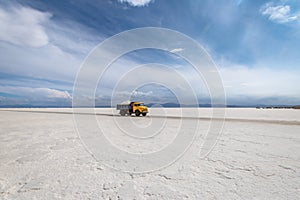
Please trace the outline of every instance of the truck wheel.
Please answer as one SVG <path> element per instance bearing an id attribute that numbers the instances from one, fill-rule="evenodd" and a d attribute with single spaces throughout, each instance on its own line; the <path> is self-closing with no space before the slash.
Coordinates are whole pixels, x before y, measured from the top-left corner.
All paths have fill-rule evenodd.
<path id="1" fill-rule="evenodd" d="M 136 110 L 135 113 L 136 116 L 140 116 L 140 111 L 138 110 Z"/>
<path id="2" fill-rule="evenodd" d="M 120 112 L 121 116 L 125 116 L 125 112 L 123 111 Z"/>
<path id="3" fill-rule="evenodd" d="M 147 113 L 142 113 L 143 116 L 146 116 Z"/>

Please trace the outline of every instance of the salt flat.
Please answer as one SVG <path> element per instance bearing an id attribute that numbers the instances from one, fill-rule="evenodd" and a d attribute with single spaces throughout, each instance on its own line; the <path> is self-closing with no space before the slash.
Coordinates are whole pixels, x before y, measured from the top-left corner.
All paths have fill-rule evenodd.
<path id="1" fill-rule="evenodd" d="M 140 154 L 158 151 L 173 142 L 178 130 L 187 135 L 194 132 L 192 121 L 197 121 L 199 135 L 194 138 L 192 147 L 187 151 L 175 162 L 161 169 L 143 173 L 125 172 L 119 169 L 126 164 L 126 160 L 117 160 L 118 166 L 112 167 L 110 161 L 93 157 L 89 149 L 80 138 L 83 134 L 95 132 L 89 121 L 85 121 L 84 133 L 77 133 L 78 128 L 71 109 L 0 109 L 0 199 L 133 199 L 272 199 L 297 199 L 300 195 L 300 111 L 275 109 L 270 110 L 252 109 L 226 109 L 225 121 L 222 134 L 218 138 L 216 145 L 207 157 L 203 158 L 199 157 L 199 150 L 205 139 L 205 134 L 210 127 L 210 121 L 205 119 L 212 118 L 212 110 L 208 108 L 199 109 L 199 115 L 190 115 L 196 119 L 184 119 L 187 123 L 187 127 L 180 129 L 180 111 L 176 109 L 150 109 L 150 117 L 114 117 L 106 114 L 117 114 L 114 109 L 95 109 L 97 122 L 111 143 L 123 151 L 133 154 Z M 151 123 L 157 130 L 158 135 L 152 135 Z M 132 135 L 127 135 L 120 130 L 132 130 Z M 102 151 L 104 156 L 110 155 L 109 152 Z M 175 118 L 165 118 L 164 116 L 175 116 Z M 188 114 L 190 108 L 185 108 Z M 145 131 L 139 133 L 140 128 Z"/>

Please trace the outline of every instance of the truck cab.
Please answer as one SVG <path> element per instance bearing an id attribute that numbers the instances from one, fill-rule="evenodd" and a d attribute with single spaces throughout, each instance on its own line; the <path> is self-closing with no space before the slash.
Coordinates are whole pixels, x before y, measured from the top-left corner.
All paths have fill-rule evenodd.
<path id="1" fill-rule="evenodd" d="M 123 116 L 128 115 L 130 115 L 134 113 L 136 116 L 140 116 L 142 114 L 144 116 L 146 116 L 148 112 L 148 109 L 146 105 L 142 102 L 131 102 L 128 104 L 117 104 L 117 110 L 120 110 L 120 114 Z"/>
<path id="2" fill-rule="evenodd" d="M 148 114 L 148 109 L 143 102 L 131 102 L 130 104 L 130 108 L 129 112 L 130 116 L 132 113 L 135 113 L 136 116 L 139 116 L 141 114 L 144 116 L 146 116 L 147 112 Z"/>

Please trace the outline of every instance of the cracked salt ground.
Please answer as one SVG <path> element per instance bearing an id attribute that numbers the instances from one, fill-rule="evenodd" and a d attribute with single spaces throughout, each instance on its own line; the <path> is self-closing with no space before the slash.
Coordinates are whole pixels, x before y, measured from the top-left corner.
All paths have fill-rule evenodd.
<path id="1" fill-rule="evenodd" d="M 30 110 L 22 109 L 27 112 L 0 111 L 0 199 L 158 199 L 297 199 L 300 195 L 300 151 L 300 124 L 300 112 L 296 110 L 267 110 L 245 109 L 228 109 L 226 117 L 236 119 L 235 121 L 226 121 L 223 132 L 217 144 L 209 156 L 203 159 L 186 155 L 173 165 L 162 170 L 149 173 L 134 174 L 119 172 L 95 161 L 88 152 L 86 152 L 74 129 L 73 118 L 71 114 L 40 113 L 28 112 Z M 97 119 L 105 122 L 114 142 L 122 144 L 123 136 L 118 138 L 116 130 L 108 128 L 114 123 L 108 116 L 98 115 Z M 151 151 L 157 149 L 160 145 L 153 142 L 144 150 L 140 144 L 125 145 L 121 148 L 131 151 Z M 201 146 L 204 136 L 199 134 L 191 151 L 198 150 Z M 260 123 L 256 121 L 237 121 L 240 119 L 251 119 L 272 120 L 272 123 Z M 206 120 L 200 120 L 200 129 L 205 130 L 210 122 Z M 167 115 L 178 115 L 177 109 L 167 109 Z M 170 119 L 170 130 L 176 129 L 176 119 Z M 209 116 L 210 110 L 201 108 L 201 116 Z M 45 109 L 51 112 L 61 112 L 61 109 Z M 161 135 L 161 142 L 167 142 L 167 138 Z M 283 122 L 294 121 L 294 125 L 277 122 Z M 96 112 L 110 112 L 107 108 Z M 66 113 L 71 111 L 65 108 Z M 155 110 L 151 111 L 155 116 Z"/>

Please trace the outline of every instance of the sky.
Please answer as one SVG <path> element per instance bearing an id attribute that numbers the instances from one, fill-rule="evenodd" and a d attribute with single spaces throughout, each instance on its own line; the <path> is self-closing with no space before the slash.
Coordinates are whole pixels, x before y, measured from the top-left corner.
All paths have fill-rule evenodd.
<path id="1" fill-rule="evenodd" d="M 201 44 L 212 58 L 217 67 L 223 82 L 227 104 L 234 105 L 300 105 L 300 0 L 279 0 L 275 1 L 253 0 L 103 0 L 96 1 L 92 0 L 54 0 L 50 1 L 18 0 L 7 1 L 0 0 L 0 106 L 46 106 L 63 107 L 72 105 L 73 87 L 77 74 L 88 55 L 95 47 L 108 38 L 127 30 L 146 27 L 159 27 L 174 30 L 184 34 Z M 210 103 L 209 92 L 205 86 L 205 81 L 195 76 L 190 65 L 183 59 L 170 52 L 154 49 L 143 49 L 126 54 L 112 64 L 107 73 L 99 83 L 95 97 L 97 105 L 106 105 L 110 103 L 112 91 L 122 75 L 136 66 L 152 63 L 159 63 L 172 68 L 185 77 L 196 92 L 197 97 L 200 104 Z M 116 101 L 124 101 L 121 97 L 123 93 L 130 93 L 132 99 L 139 99 L 149 103 L 171 103 L 178 102 L 177 96 L 185 96 L 189 98 L 184 89 L 180 90 L 175 94 L 169 89 L 180 85 L 174 81 L 170 86 L 155 84 L 143 86 L 138 86 L 133 90 L 126 91 L 126 85 L 134 85 L 136 78 L 128 78 L 122 82 L 123 89 L 116 96 Z M 148 67 L 152 76 L 159 76 L 163 79 L 168 79 L 168 74 L 161 71 L 159 67 Z"/>

